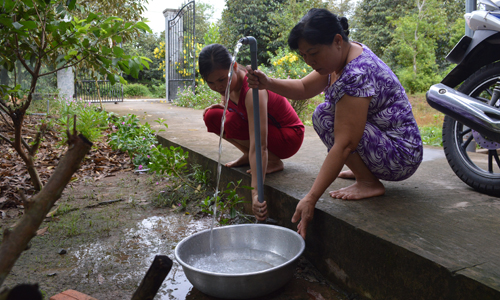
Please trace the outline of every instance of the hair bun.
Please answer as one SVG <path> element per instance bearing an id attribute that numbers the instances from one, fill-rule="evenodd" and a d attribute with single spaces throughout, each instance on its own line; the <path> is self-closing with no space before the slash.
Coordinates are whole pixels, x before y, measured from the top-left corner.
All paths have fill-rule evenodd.
<path id="1" fill-rule="evenodd" d="M 343 29 L 343 30 L 347 37 L 349 34 L 349 26 L 348 21 L 346 17 L 341 17 L 339 21 Z"/>

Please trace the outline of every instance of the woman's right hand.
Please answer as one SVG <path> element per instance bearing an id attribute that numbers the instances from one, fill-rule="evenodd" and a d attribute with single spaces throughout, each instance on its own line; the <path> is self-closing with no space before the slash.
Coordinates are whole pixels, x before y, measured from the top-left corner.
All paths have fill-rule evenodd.
<path id="1" fill-rule="evenodd" d="M 259 202 L 257 193 L 252 193 L 252 210 L 255 216 L 258 221 L 264 221 L 267 219 L 268 215 L 267 209 L 267 205 L 266 201 L 260 202 Z"/>
<path id="2" fill-rule="evenodd" d="M 257 88 L 260 90 L 264 89 L 268 89 L 269 84 L 270 80 L 262 71 L 258 70 L 252 70 L 251 66 L 246 66 L 247 72 L 248 70 L 247 76 L 247 80 L 249 88 Z"/>
<path id="3" fill-rule="evenodd" d="M 307 195 L 302 199 L 300 200 L 296 208 L 296 210 L 292 218 L 292 223 L 296 223 L 296 222 L 300 221 L 297 226 L 297 231 L 305 240 L 307 231 L 308 224 L 310 223 L 313 218 L 314 214 L 314 210 L 316 202 L 313 198 Z"/>
<path id="4" fill-rule="evenodd" d="M 203 120 L 205 117 L 205 115 L 207 111 L 213 108 L 219 108 L 224 109 L 224 106 L 220 104 L 214 104 L 204 109 L 203 114 Z"/>

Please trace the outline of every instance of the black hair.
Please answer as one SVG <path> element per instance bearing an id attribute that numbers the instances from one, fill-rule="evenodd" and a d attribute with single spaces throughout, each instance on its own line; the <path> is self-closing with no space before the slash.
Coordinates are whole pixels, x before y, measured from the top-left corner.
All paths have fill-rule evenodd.
<path id="1" fill-rule="evenodd" d="M 340 18 L 336 15 L 325 9 L 311 8 L 294 27 L 291 31 L 288 38 L 288 45 L 293 50 L 297 50 L 299 40 L 302 39 L 313 45 L 322 44 L 329 45 L 333 42 L 334 38 L 337 34 L 341 35 L 344 41 L 348 41 L 349 27 L 347 18 L 343 17 Z"/>
<path id="2" fill-rule="evenodd" d="M 198 61 L 199 65 L 199 73 L 204 79 L 214 71 L 222 69 L 228 71 L 231 65 L 232 57 L 228 50 L 222 45 L 218 44 L 211 44 L 204 47 L 200 53 Z"/>

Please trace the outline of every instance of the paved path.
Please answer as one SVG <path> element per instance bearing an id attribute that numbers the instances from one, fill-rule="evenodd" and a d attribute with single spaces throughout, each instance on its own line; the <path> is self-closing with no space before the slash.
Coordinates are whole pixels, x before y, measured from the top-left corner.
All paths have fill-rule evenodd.
<path id="1" fill-rule="evenodd" d="M 382 299 L 500 299 L 500 199 L 478 193 L 471 189 L 456 177 L 449 166 L 440 148 L 425 147 L 424 161 L 414 176 L 402 182 L 384 182 L 387 191 L 384 196 L 361 201 L 345 201 L 332 199 L 326 192 L 318 203 L 314 219 L 308 231 L 306 256 L 329 279 L 367 298 Z M 157 101 L 126 101 L 118 104 L 106 104 L 105 109 L 122 114 L 132 113 L 153 124 L 155 119 L 164 118 L 169 127 L 161 136 L 170 144 L 185 147 L 200 162 L 205 161 L 213 167 L 218 158 L 218 136 L 207 133 L 202 120 L 202 111 L 177 107 L 171 104 Z M 284 161 L 285 171 L 268 175 L 265 182 L 265 197 L 270 207 L 270 216 L 284 226 L 295 229 L 290 220 L 297 202 L 308 192 L 326 155 L 326 149 L 311 127 L 306 127 L 306 136 L 302 147 L 296 155 Z M 244 168 L 229 169 L 223 167 L 223 176 L 226 180 L 249 179 Z M 238 158 L 240 153 L 228 143 L 223 142 L 222 163 Z M 328 190 L 337 189 L 352 184 L 351 180 L 337 179 Z"/>

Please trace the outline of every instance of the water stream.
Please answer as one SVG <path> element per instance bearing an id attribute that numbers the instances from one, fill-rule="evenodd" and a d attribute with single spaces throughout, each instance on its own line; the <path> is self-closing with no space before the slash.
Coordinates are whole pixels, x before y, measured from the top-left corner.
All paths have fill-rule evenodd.
<path id="1" fill-rule="evenodd" d="M 229 101 L 231 81 L 232 81 L 233 69 L 239 49 L 241 48 L 242 44 L 241 42 L 238 42 L 235 47 L 228 75 L 228 83 L 226 87 L 225 94 L 225 104 L 222 117 L 221 124 L 221 129 L 219 143 L 218 162 L 217 173 L 216 190 L 214 195 L 215 201 L 213 208 L 213 215 L 211 228 L 210 241 L 210 245 L 211 253 L 213 253 L 213 229 L 215 222 L 217 211 L 217 205 L 219 193 L 219 187 L 221 172 L 221 164 L 222 142 L 226 113 Z"/>

